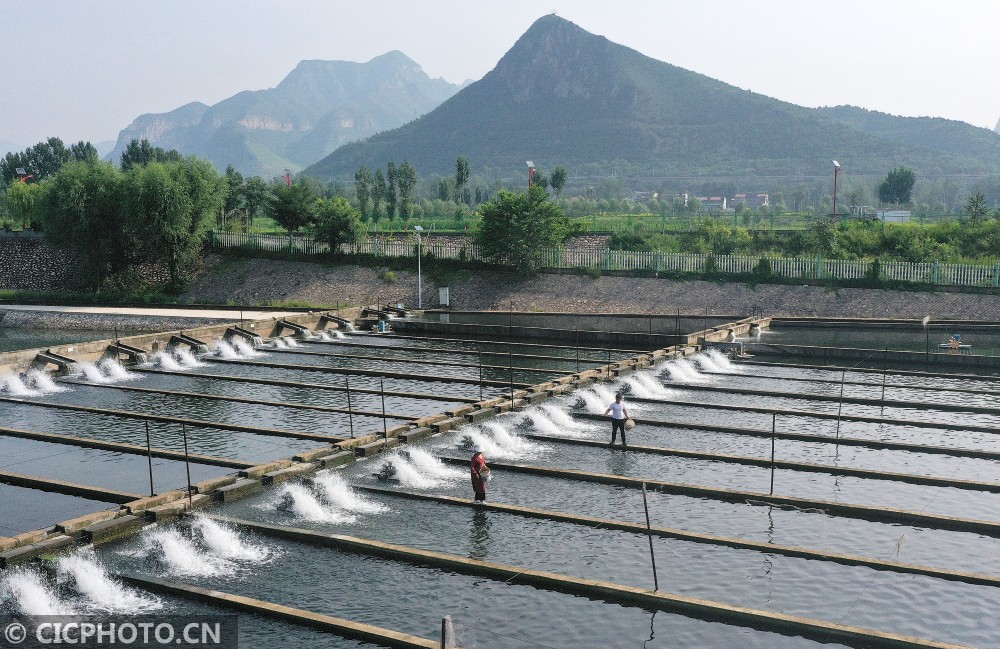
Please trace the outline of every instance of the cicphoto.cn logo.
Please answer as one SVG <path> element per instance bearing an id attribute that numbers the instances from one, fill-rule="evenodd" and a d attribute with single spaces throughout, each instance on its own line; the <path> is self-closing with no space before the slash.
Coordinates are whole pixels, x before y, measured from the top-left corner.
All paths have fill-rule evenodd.
<path id="1" fill-rule="evenodd" d="M 187 648 L 238 649 L 238 618 L 234 616 L 176 616 L 43 616 L 21 617 L 0 621 L 0 626 L 3 630 L 0 648 L 15 648 L 34 649 L 39 647 L 70 646 L 76 648 L 105 647 L 160 647 L 169 646 Z"/>

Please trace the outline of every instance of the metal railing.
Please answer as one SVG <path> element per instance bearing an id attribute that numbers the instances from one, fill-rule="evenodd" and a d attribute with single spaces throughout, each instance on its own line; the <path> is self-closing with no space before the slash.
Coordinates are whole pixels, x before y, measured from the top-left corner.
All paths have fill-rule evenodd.
<path id="1" fill-rule="evenodd" d="M 726 275 L 744 275 L 756 272 L 764 278 L 761 260 L 766 258 L 771 277 L 793 279 L 838 279 L 857 280 L 873 276 L 873 261 L 865 260 L 826 259 L 820 257 L 775 257 L 764 255 L 722 255 L 578 248 L 560 246 L 539 250 L 537 259 L 541 268 L 555 269 L 588 268 L 617 271 L 716 273 Z M 1000 286 L 1000 263 L 984 264 L 878 261 L 878 279 L 946 286 Z M 209 233 L 208 244 L 212 250 L 243 250 L 249 253 L 275 253 L 306 257 L 330 253 L 328 244 L 304 235 L 250 234 L 213 231 Z M 347 254 L 392 257 L 417 257 L 416 237 L 397 237 L 373 237 L 364 243 L 342 245 L 341 252 Z M 475 242 L 451 239 L 437 243 L 433 237 L 425 237 L 422 247 L 424 256 L 467 261 L 486 261 Z"/>

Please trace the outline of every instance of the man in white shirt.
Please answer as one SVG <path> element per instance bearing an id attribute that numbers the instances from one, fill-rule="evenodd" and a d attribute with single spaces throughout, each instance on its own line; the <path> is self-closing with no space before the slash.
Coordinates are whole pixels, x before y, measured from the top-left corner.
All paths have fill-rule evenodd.
<path id="1" fill-rule="evenodd" d="M 618 430 L 621 430 L 622 442 L 623 447 L 627 447 L 625 435 L 625 424 L 629 417 L 627 410 L 623 404 L 621 392 L 615 395 L 615 402 L 611 403 L 604 413 L 605 416 L 611 413 L 612 436 L 611 445 L 615 443 Z"/>

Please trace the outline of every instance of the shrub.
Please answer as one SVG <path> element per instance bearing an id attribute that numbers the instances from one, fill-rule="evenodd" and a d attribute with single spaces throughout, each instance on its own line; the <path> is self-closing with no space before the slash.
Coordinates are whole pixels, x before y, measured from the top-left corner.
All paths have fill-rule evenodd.
<path id="1" fill-rule="evenodd" d="M 602 275 L 602 269 L 598 266 L 592 266 L 584 268 L 584 273 L 588 276 L 594 279 L 599 279 Z"/>
<path id="2" fill-rule="evenodd" d="M 384 270 L 380 275 L 380 279 L 387 283 L 394 283 L 398 280 L 395 272 L 391 270 Z"/>

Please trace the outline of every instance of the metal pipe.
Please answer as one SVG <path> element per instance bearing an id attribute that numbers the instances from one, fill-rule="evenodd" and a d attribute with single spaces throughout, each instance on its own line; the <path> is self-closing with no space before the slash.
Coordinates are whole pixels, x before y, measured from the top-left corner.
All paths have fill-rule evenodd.
<path id="1" fill-rule="evenodd" d="M 148 466 L 150 490 L 150 496 L 155 496 L 154 488 L 151 447 L 148 421 L 144 422 L 145 426 L 146 443 L 147 449 Z"/>
<path id="2" fill-rule="evenodd" d="M 643 481 L 642 488 L 643 501 L 645 513 L 647 529 L 647 536 L 649 545 L 651 560 L 654 582 L 654 592 L 658 592 L 658 583 L 653 546 L 652 536 L 645 483 Z"/>

